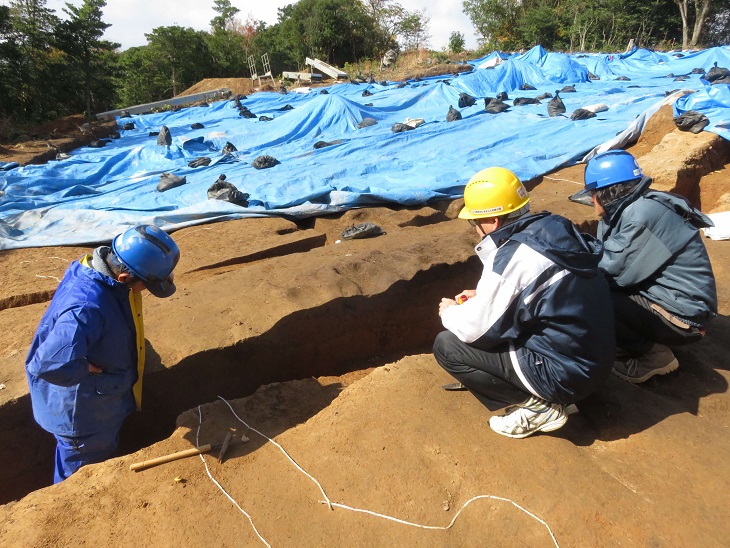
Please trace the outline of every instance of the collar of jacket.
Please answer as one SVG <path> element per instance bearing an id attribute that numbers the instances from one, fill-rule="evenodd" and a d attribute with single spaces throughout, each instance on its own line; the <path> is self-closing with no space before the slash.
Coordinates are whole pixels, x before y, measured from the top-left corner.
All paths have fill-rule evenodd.
<path id="1" fill-rule="evenodd" d="M 633 191 L 624 197 L 619 199 L 612 203 L 603 207 L 606 214 L 606 222 L 611 226 L 615 220 L 619 218 L 622 211 L 648 190 L 652 182 L 651 178 L 645 176 L 634 189 Z"/>

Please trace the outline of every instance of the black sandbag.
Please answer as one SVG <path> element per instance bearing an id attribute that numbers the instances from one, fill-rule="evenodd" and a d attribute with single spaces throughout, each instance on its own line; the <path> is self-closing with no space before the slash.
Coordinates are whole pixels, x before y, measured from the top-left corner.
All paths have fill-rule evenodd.
<path id="1" fill-rule="evenodd" d="M 531 104 L 541 104 L 540 101 L 534 98 L 520 97 L 513 99 L 513 106 L 521 106 Z"/>
<path id="2" fill-rule="evenodd" d="M 462 119 L 462 117 L 461 113 L 457 110 L 452 107 L 454 106 L 450 106 L 448 112 L 446 116 L 446 121 L 449 122 L 457 121 Z"/>
<path id="3" fill-rule="evenodd" d="M 170 146 L 172 142 L 171 134 L 167 126 L 163 125 L 160 130 L 157 141 L 157 145 L 162 146 Z"/>
<path id="4" fill-rule="evenodd" d="M 547 108 L 550 117 L 554 117 L 566 113 L 566 108 L 563 102 L 559 96 L 559 91 L 556 90 L 555 97 L 549 101 Z"/>
<path id="5" fill-rule="evenodd" d="M 208 188 L 207 193 L 208 199 L 215 199 L 225 201 L 248 208 L 249 203 L 248 202 L 249 194 L 240 191 L 232 184 L 225 181 L 225 175 L 221 174 L 216 182 Z"/>
<path id="6" fill-rule="evenodd" d="M 252 118 L 257 118 L 257 115 L 252 112 L 245 107 L 243 107 L 243 108 L 239 110 L 239 116 L 240 116 L 251 119 Z"/>
<path id="7" fill-rule="evenodd" d="M 666 78 L 674 78 L 675 76 L 675 74 L 674 73 L 670 73 L 666 75 Z"/>
<path id="8" fill-rule="evenodd" d="M 402 82 L 397 85 L 396 84 L 396 89 L 401 89 L 405 87 L 406 87 L 407 84 Z"/>
<path id="9" fill-rule="evenodd" d="M 362 121 L 357 124 L 358 129 L 360 129 L 371 126 L 377 124 L 377 122 L 375 119 L 368 117 L 362 119 Z"/>
<path id="10" fill-rule="evenodd" d="M 180 177 L 168 172 L 163 172 L 160 176 L 160 181 L 157 187 L 157 192 L 163 192 L 168 190 L 174 188 L 184 185 L 186 182 L 186 176 Z"/>
<path id="11" fill-rule="evenodd" d="M 368 97 L 374 95 L 367 89 L 362 92 L 362 97 Z"/>
<path id="12" fill-rule="evenodd" d="M 293 109 L 294 107 L 289 104 L 288 104 L 277 110 L 284 111 L 294 110 Z"/>
<path id="13" fill-rule="evenodd" d="M 158 136 L 160 133 L 160 131 L 150 131 L 148 134 L 148 136 Z"/>
<path id="14" fill-rule="evenodd" d="M 590 72 L 588 72 L 588 76 L 589 80 L 600 80 L 600 77 Z"/>
<path id="15" fill-rule="evenodd" d="M 271 156 L 267 155 L 263 155 L 256 158 L 251 164 L 254 168 L 259 169 L 265 169 L 273 167 L 281 163 L 278 160 Z"/>
<path id="16" fill-rule="evenodd" d="M 485 108 L 485 112 L 492 114 L 496 114 L 501 113 L 509 109 L 509 105 L 501 101 L 495 99 L 490 102 Z"/>
<path id="17" fill-rule="evenodd" d="M 108 141 L 99 139 L 101 140 L 95 140 L 90 142 L 87 146 L 93 148 L 100 148 L 104 147 L 107 143 Z"/>
<path id="18" fill-rule="evenodd" d="M 125 109 L 120 112 L 120 118 L 130 118 L 131 116 L 128 110 Z"/>
<path id="19" fill-rule="evenodd" d="M 341 239 L 346 240 L 359 239 L 377 236 L 385 234 L 385 232 L 377 225 L 367 222 L 369 223 L 362 223 L 349 226 L 341 232 Z"/>
<path id="20" fill-rule="evenodd" d="M 703 75 L 705 74 L 705 70 L 702 68 L 693 68 L 690 74 L 699 74 Z"/>
<path id="21" fill-rule="evenodd" d="M 281 85 L 278 91 L 278 93 L 283 95 L 287 94 L 287 90 L 285 86 L 283 85 Z"/>
<path id="22" fill-rule="evenodd" d="M 596 117 L 595 113 L 589 110 L 579 108 L 572 113 L 570 118 L 575 121 L 579 120 L 583 120 L 591 118 Z"/>
<path id="23" fill-rule="evenodd" d="M 127 122 L 122 126 L 122 130 L 133 130 L 135 129 L 135 125 L 134 122 Z"/>
<path id="24" fill-rule="evenodd" d="M 408 125 L 400 123 L 395 123 L 391 128 L 392 131 L 396 133 L 401 132 L 409 131 L 414 129 L 414 128 Z"/>
<path id="25" fill-rule="evenodd" d="M 272 121 L 273 119 L 273 118 L 263 115 L 262 114 L 259 118 L 259 121 L 264 122 L 268 121 Z"/>
<path id="26" fill-rule="evenodd" d="M 559 89 L 559 93 L 567 93 L 576 92 L 576 90 L 574 86 L 572 85 L 565 85 L 560 91 Z"/>
<path id="27" fill-rule="evenodd" d="M 207 102 L 203 101 L 196 106 L 201 107 L 209 107 L 209 104 Z"/>
<path id="28" fill-rule="evenodd" d="M 205 126 L 201 123 L 194 123 L 191 125 L 191 129 L 203 129 L 204 127 Z"/>
<path id="29" fill-rule="evenodd" d="M 320 141 L 316 142 L 313 146 L 314 149 L 318 149 L 323 148 L 334 145 L 339 144 L 343 142 L 342 140 L 333 140 L 335 141 L 328 142 L 324 141 Z"/>
<path id="30" fill-rule="evenodd" d="M 233 104 L 234 108 L 239 109 L 243 106 L 238 98 L 235 98 L 233 102 Z"/>
<path id="31" fill-rule="evenodd" d="M 326 89 L 321 89 L 319 93 L 320 94 L 329 94 L 328 90 Z"/>
<path id="32" fill-rule="evenodd" d="M 207 166 L 212 162 L 211 158 L 207 157 L 200 157 L 188 162 L 188 167 L 195 168 L 203 166 Z"/>
<path id="33" fill-rule="evenodd" d="M 700 133 L 709 123 L 709 119 L 703 114 L 693 110 L 688 110 L 684 114 L 674 117 L 673 119 L 678 129 L 682 131 L 688 131 L 695 134 Z"/>
<path id="34" fill-rule="evenodd" d="M 681 82 L 685 81 L 689 79 L 689 77 L 685 75 L 680 75 L 673 79 L 673 81 L 677 81 Z"/>
<path id="35" fill-rule="evenodd" d="M 388 82 L 384 80 L 377 83 L 382 86 L 387 86 L 388 84 Z"/>
<path id="36" fill-rule="evenodd" d="M 222 150 L 222 155 L 224 155 L 232 153 L 232 152 L 237 151 L 237 148 L 230 142 L 228 140 Z"/>
<path id="37" fill-rule="evenodd" d="M 615 79 L 618 81 L 631 81 L 631 79 L 625 76 L 619 76 L 619 77 Z"/>
<path id="38" fill-rule="evenodd" d="M 502 91 L 497 94 L 496 99 L 499 101 L 505 101 L 509 99 L 507 92 Z"/>
<path id="39" fill-rule="evenodd" d="M 471 106 L 476 103 L 476 99 L 470 95 L 466 93 L 461 93 L 459 97 L 458 104 L 459 108 L 463 108 Z"/>
<path id="40" fill-rule="evenodd" d="M 541 101 L 545 99 L 553 98 L 553 96 L 551 93 L 547 92 L 546 92 L 534 98 L 540 101 Z"/>
<path id="41" fill-rule="evenodd" d="M 717 66 L 717 62 L 715 62 L 713 67 L 706 73 L 704 79 L 708 82 L 713 85 L 718 84 L 730 84 L 730 71 L 726 68 Z"/>
<path id="42" fill-rule="evenodd" d="M 524 82 L 520 87 L 520 90 L 536 90 L 536 88 L 528 83 Z"/>
<path id="43" fill-rule="evenodd" d="M 496 101 L 497 101 L 497 99 L 492 97 L 485 97 L 484 100 L 484 107 L 486 108 L 491 102 Z"/>
<path id="44" fill-rule="evenodd" d="M 368 84 L 374 84 L 375 82 L 374 76 L 370 75 L 367 81 Z"/>

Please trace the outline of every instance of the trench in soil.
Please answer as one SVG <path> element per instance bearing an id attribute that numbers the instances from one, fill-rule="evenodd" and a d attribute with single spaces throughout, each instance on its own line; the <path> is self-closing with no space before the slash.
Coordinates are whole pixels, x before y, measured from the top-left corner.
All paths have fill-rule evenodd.
<path id="1" fill-rule="evenodd" d="M 442 328 L 433 308 L 442 296 L 455 294 L 479 276 L 479 263 L 475 256 L 466 261 L 452 265 L 438 265 L 417 273 L 412 279 L 395 282 L 385 291 L 375 295 L 337 298 L 315 308 L 303 309 L 284 317 L 264 334 L 228 347 L 209 350 L 188 356 L 172 367 L 156 371 L 145 377 L 144 409 L 128 418 L 121 435 L 120 454 L 128 454 L 167 438 L 174 430 L 177 416 L 187 410 L 222 397 L 232 399 L 248 396 L 265 384 L 321 376 L 333 376 L 389 363 L 408 355 L 429 352 L 435 336 Z M 52 483 L 55 442 L 53 436 L 43 431 L 33 420 L 29 395 L 0 408 L 3 443 L 0 447 L 0 460 L 6 464 L 0 470 L 0 505 L 20 498 Z M 160 359 L 148 344 L 148 360 Z"/>

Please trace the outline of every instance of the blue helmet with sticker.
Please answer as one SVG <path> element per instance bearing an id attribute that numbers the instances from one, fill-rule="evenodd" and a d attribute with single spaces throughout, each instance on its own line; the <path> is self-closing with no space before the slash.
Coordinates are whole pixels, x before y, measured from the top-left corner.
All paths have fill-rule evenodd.
<path id="1" fill-rule="evenodd" d="M 627 182 L 635 181 L 642 178 L 644 175 L 635 158 L 628 152 L 621 150 L 612 150 L 598 154 L 588 161 L 585 169 L 584 180 L 586 190 L 597 190 L 617 184 Z"/>
<path id="2" fill-rule="evenodd" d="M 140 225 L 129 229 L 115 237 L 112 243 L 112 250 L 117 257 L 128 270 L 142 281 L 147 289 L 154 295 L 162 298 L 171 296 L 176 290 L 172 273 L 179 259 L 180 254 L 178 246 L 172 238 L 158 227 L 150 225 Z"/>

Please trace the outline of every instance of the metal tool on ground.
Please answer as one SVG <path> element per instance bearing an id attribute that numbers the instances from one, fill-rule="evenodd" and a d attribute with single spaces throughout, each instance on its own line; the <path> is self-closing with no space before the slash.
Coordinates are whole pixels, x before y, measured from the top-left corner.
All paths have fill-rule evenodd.
<path id="1" fill-rule="evenodd" d="M 219 463 L 222 464 L 225 455 L 229 446 L 234 431 L 233 429 L 229 429 L 225 436 L 221 446 L 220 452 L 218 458 Z"/>
<path id="2" fill-rule="evenodd" d="M 456 383 L 453 383 L 442 385 L 442 389 L 449 391 L 460 391 L 467 390 L 467 389 L 463 384 L 459 382 L 454 382 Z"/>
<path id="3" fill-rule="evenodd" d="M 230 431 L 226 436 L 223 443 L 213 444 L 208 444 L 198 447 L 188 449 L 152 459 L 131 464 L 130 471 L 138 471 L 191 456 L 207 453 L 221 448 L 218 459 L 221 463 L 230 444 L 231 435 Z"/>

